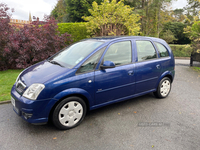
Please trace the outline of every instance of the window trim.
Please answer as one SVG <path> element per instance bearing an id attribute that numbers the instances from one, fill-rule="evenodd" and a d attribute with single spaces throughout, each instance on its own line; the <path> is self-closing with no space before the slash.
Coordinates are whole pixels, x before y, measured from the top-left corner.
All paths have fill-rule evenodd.
<path id="1" fill-rule="evenodd" d="M 137 63 L 149 61 L 159 59 L 159 57 L 157 48 L 151 40 L 146 39 L 142 40 L 138 39 L 139 40 L 135 40 L 135 44 L 136 50 L 137 56 L 136 54 L 137 58 L 135 63 Z M 156 53 L 156 58 L 150 59 L 139 61 L 138 60 L 138 52 L 137 45 L 137 41 L 147 41 L 151 43 L 154 48 L 154 49 Z"/>

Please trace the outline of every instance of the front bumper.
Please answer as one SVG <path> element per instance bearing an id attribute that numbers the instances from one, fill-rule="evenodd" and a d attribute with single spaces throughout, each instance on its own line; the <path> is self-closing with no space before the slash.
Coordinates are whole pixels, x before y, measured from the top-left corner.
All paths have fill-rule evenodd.
<path id="1" fill-rule="evenodd" d="M 48 122 L 48 120 L 49 114 L 53 106 L 57 101 L 54 99 L 35 100 L 30 100 L 20 95 L 15 89 L 15 84 L 12 88 L 11 93 L 11 95 L 13 103 L 13 110 L 26 121 L 30 123 L 37 124 L 42 124 Z"/>

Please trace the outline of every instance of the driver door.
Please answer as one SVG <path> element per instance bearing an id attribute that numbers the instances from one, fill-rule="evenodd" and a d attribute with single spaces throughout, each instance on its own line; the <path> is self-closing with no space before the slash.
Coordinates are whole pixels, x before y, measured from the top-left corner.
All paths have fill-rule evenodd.
<path id="1" fill-rule="evenodd" d="M 95 104 L 98 105 L 102 105 L 106 103 L 109 103 L 113 101 L 119 101 L 126 97 L 131 96 L 129 95 L 134 95 L 134 69 L 135 64 L 132 64 L 132 45 L 131 41 L 122 41 L 111 44 L 108 48 L 103 57 L 102 63 L 105 61 L 111 61 L 115 63 L 115 68 L 102 69 L 100 68 L 99 70 L 95 71 Z"/>

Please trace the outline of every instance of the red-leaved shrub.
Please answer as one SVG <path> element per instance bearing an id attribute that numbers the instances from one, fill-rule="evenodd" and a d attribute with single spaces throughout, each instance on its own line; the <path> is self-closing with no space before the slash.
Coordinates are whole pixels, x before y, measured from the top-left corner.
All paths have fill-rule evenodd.
<path id="1" fill-rule="evenodd" d="M 0 43 L 2 47 L 0 50 L 0 65 L 3 64 L 3 67 L 0 67 L 0 70 L 20 68 L 25 68 L 36 63 L 45 59 L 54 54 L 60 50 L 64 47 L 72 43 L 71 35 L 67 34 L 67 33 L 60 35 L 57 24 L 56 20 L 47 16 L 44 17 L 44 21 L 35 21 L 22 27 L 9 26 L 9 16 L 6 11 L 9 9 L 6 5 L 0 4 L 0 15 L 4 13 L 5 17 L 0 17 Z M 6 7 L 3 11 L 1 7 Z"/>
<path id="2" fill-rule="evenodd" d="M 11 15 L 8 12 L 10 8 L 5 4 L 4 3 L 0 3 L 0 70 L 3 70 L 7 69 L 7 58 L 5 54 L 5 51 L 10 51 L 7 49 L 5 49 L 6 45 L 10 42 L 9 39 L 10 34 L 13 34 L 14 31 L 12 27 L 9 23 L 10 23 L 10 19 Z"/>

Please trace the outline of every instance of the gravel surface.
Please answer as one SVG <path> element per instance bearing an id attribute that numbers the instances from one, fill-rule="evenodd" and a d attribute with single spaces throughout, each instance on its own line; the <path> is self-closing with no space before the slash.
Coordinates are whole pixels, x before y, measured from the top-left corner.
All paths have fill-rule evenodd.
<path id="1" fill-rule="evenodd" d="M 193 71 L 184 60 L 176 60 L 176 75 L 170 95 L 164 99 L 157 99 L 151 94 L 108 106 L 89 112 L 81 125 L 73 129 L 64 131 L 57 130 L 54 126 L 50 124 L 41 126 L 32 125 L 24 121 L 13 112 L 11 104 L 0 105 L 0 150 L 51 150 L 55 149 L 78 150 L 147 150 L 151 149 L 160 150 L 196 150 L 200 149 L 199 142 L 200 144 L 200 84 L 200 73 Z"/>

